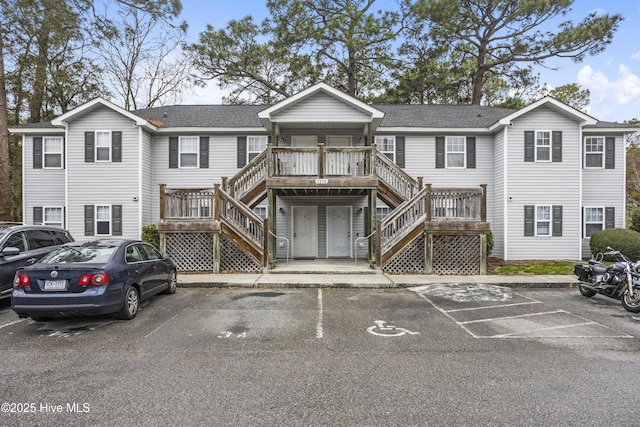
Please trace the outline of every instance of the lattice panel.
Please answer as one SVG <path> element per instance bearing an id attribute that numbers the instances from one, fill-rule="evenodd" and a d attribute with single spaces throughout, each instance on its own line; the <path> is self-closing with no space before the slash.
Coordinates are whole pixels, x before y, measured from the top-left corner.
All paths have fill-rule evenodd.
<path id="1" fill-rule="evenodd" d="M 242 250 L 235 242 L 224 235 L 220 235 L 220 270 L 229 272 L 232 271 L 253 272 L 257 272 L 261 271 L 261 263 L 259 262 L 253 257 Z"/>
<path id="2" fill-rule="evenodd" d="M 480 274 L 481 268 L 481 237 L 478 235 L 433 235 L 432 264 L 432 272 L 435 274 L 448 275 L 467 275 Z"/>
<path id="3" fill-rule="evenodd" d="M 388 261 L 382 268 L 383 271 L 391 273 L 423 273 L 425 268 L 425 239 L 423 234 L 415 239 L 401 251 Z"/>
<path id="4" fill-rule="evenodd" d="M 170 254 L 179 271 L 184 272 L 205 272 L 210 273 L 214 270 L 213 249 L 213 241 L 211 233 L 166 233 L 166 250 Z"/>

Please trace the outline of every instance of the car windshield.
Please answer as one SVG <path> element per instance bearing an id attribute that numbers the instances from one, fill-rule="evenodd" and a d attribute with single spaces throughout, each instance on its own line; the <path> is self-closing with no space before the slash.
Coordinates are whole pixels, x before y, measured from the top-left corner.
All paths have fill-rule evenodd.
<path id="1" fill-rule="evenodd" d="M 106 263 L 117 249 L 116 247 L 96 246 L 68 246 L 57 249 L 42 259 L 41 263 L 49 264 L 70 263 Z"/>

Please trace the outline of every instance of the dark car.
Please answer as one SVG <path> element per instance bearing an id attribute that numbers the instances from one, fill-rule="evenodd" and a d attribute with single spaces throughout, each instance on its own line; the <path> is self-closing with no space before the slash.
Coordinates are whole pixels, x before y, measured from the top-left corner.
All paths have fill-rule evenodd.
<path id="1" fill-rule="evenodd" d="M 33 264 L 63 244 L 74 241 L 68 231 L 57 227 L 36 225 L 26 225 L 15 223 L 0 223 L 0 298 L 5 298 L 11 296 L 13 279 L 16 271 L 19 267 Z"/>
<path id="2" fill-rule="evenodd" d="M 177 288 L 177 269 L 168 254 L 162 254 L 153 246 L 143 241 L 122 239 L 100 239 L 87 242 L 76 242 L 65 245 L 52 252 L 35 265 L 19 269 L 15 274 L 12 297 L 12 309 L 21 317 L 31 317 L 37 321 L 52 317 L 117 313 L 119 318 L 127 320 L 135 317 L 141 301 L 161 292 L 172 294 Z"/>

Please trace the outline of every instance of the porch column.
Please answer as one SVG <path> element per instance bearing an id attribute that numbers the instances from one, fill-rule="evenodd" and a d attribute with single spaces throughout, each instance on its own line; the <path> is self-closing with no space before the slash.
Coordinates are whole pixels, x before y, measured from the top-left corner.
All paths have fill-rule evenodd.
<path id="1" fill-rule="evenodd" d="M 276 238 L 273 236 L 277 235 L 276 224 L 277 207 L 276 206 L 276 194 L 275 190 L 271 189 L 267 189 L 267 217 L 269 218 L 268 229 L 269 233 L 265 237 L 268 241 L 268 246 L 269 265 L 274 265 L 277 258 L 277 245 Z"/>
<path id="2" fill-rule="evenodd" d="M 377 216 L 376 213 L 377 189 L 373 189 L 368 191 L 368 212 L 369 216 L 368 220 L 369 224 L 368 235 L 372 236 L 368 240 L 368 259 L 370 263 L 376 260 L 376 255 L 380 250 L 376 243 L 376 242 L 380 241 L 376 235 L 370 235 L 376 230 L 376 220 Z"/>

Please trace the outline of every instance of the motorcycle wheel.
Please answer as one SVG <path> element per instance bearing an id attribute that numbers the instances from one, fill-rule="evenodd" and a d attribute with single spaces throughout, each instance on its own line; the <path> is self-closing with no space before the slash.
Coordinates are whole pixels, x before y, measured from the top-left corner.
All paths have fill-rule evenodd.
<path id="1" fill-rule="evenodd" d="M 621 301 L 622 305 L 626 310 L 631 312 L 636 313 L 640 312 L 640 289 L 634 287 L 633 294 L 630 294 L 627 292 L 623 295 Z"/>
<path id="2" fill-rule="evenodd" d="M 586 297 L 592 297 L 596 295 L 597 293 L 597 291 L 579 285 L 579 290 L 582 295 Z"/>

